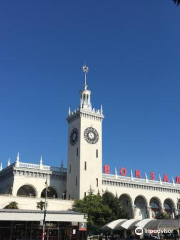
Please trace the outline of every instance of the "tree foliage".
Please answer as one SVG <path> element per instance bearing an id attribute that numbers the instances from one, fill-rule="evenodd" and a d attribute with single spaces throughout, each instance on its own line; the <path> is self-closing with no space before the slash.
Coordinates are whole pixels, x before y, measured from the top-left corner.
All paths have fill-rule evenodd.
<path id="1" fill-rule="evenodd" d="M 117 197 L 114 197 L 111 193 L 105 192 L 102 197 L 100 194 L 94 195 L 92 189 L 90 189 L 87 196 L 82 200 L 75 200 L 73 207 L 73 210 L 76 211 L 89 214 L 88 215 L 88 219 L 87 219 L 89 231 L 93 233 L 97 233 L 102 226 L 111 221 L 116 220 L 125 216 L 125 215 Z"/>
<path id="2" fill-rule="evenodd" d="M 14 201 L 12 202 L 10 202 L 6 207 L 5 205 L 4 209 L 18 209 L 18 203 Z"/>
<path id="3" fill-rule="evenodd" d="M 115 196 L 111 193 L 107 191 L 102 195 L 103 203 L 108 205 L 112 211 L 112 213 L 109 219 L 109 222 L 117 219 L 124 218 L 128 218 L 127 214 L 124 210 L 116 194 L 116 196 Z"/>
<path id="4" fill-rule="evenodd" d="M 37 202 L 37 207 L 36 205 L 37 209 L 43 210 L 45 206 L 45 202 L 43 201 L 39 201 L 41 202 Z"/>
<path id="5" fill-rule="evenodd" d="M 166 214 L 168 213 L 160 212 L 162 213 L 157 214 L 155 218 L 158 219 L 170 219 L 170 215 Z"/>

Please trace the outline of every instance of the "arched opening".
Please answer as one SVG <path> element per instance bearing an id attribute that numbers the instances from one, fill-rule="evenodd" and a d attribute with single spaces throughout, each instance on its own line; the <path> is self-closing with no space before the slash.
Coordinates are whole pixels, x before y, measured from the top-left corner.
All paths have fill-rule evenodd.
<path id="1" fill-rule="evenodd" d="M 57 193 L 55 189 L 51 187 L 48 187 L 47 190 L 47 198 L 57 198 L 58 197 Z M 44 189 L 43 190 L 41 194 L 41 198 L 45 198 L 46 192 L 46 188 Z"/>
<path id="2" fill-rule="evenodd" d="M 140 219 L 144 219 L 148 218 L 149 215 L 147 209 L 147 200 L 142 196 L 137 196 L 134 202 L 135 206 L 135 216 L 136 214 L 135 218 L 142 220 Z"/>
<path id="3" fill-rule="evenodd" d="M 164 209 L 164 212 L 171 218 L 172 218 L 173 210 L 174 206 L 173 208 L 173 203 L 170 199 L 166 199 L 164 202 L 164 207 L 163 205 Z"/>
<path id="4" fill-rule="evenodd" d="M 122 194 L 119 198 L 120 203 L 124 209 L 128 217 L 128 219 L 134 218 L 134 215 L 132 207 L 132 201 L 131 197 L 127 194 Z"/>
<path id="5" fill-rule="evenodd" d="M 161 204 L 159 199 L 154 197 L 154 199 L 153 197 L 150 201 L 150 205 L 152 213 L 152 217 L 154 217 L 154 218 L 160 214 L 161 212 Z"/>
<path id="6" fill-rule="evenodd" d="M 35 197 L 36 196 L 36 192 L 34 188 L 30 185 L 24 185 L 20 187 L 17 193 L 17 196 L 26 197 Z"/>

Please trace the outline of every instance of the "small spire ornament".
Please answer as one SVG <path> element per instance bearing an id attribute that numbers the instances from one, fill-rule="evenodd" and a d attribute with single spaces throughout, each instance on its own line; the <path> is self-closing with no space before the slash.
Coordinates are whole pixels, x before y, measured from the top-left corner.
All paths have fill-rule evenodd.
<path id="1" fill-rule="evenodd" d="M 84 65 L 83 67 L 83 71 L 85 74 L 84 86 L 84 90 L 87 90 L 87 74 L 89 69 L 88 66 Z"/>

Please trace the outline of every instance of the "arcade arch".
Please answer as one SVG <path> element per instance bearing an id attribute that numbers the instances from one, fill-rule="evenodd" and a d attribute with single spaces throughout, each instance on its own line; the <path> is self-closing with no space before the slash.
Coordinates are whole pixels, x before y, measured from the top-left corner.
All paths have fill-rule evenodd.
<path id="1" fill-rule="evenodd" d="M 164 207 L 164 211 L 171 219 L 173 217 L 173 213 L 174 213 L 175 206 L 172 200 L 170 199 L 165 199 L 163 207 Z"/>
<path id="2" fill-rule="evenodd" d="M 37 194 L 35 193 L 37 192 L 34 186 L 26 184 L 26 185 L 21 186 L 18 190 L 17 192 L 17 196 L 21 196 L 24 197 L 22 196 L 27 197 L 36 197 Z"/>
<path id="3" fill-rule="evenodd" d="M 150 205 L 152 213 L 152 217 L 155 217 L 161 213 L 162 209 L 162 205 L 160 199 L 156 197 L 152 197 L 154 198 L 151 198 L 150 203 Z"/>
<path id="4" fill-rule="evenodd" d="M 129 219 L 135 218 L 134 217 L 134 215 L 132 203 L 132 199 L 129 194 L 122 194 L 119 198 L 120 203 L 124 209 L 127 214 Z"/>
<path id="5" fill-rule="evenodd" d="M 48 187 L 47 190 L 47 198 L 57 198 L 58 196 L 58 195 L 55 189 L 51 187 Z M 41 194 L 41 198 L 45 198 L 46 192 L 46 188 L 44 189 L 43 190 Z"/>
<path id="6" fill-rule="evenodd" d="M 147 201 L 145 197 L 141 195 L 140 195 L 136 197 L 134 203 L 136 210 L 135 209 L 136 218 L 139 219 L 145 219 L 149 217 L 149 214 L 147 210 L 148 204 L 147 206 Z"/>

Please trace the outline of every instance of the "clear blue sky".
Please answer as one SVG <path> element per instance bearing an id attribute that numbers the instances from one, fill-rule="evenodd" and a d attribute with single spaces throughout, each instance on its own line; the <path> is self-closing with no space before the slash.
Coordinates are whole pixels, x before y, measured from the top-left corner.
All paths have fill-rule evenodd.
<path id="1" fill-rule="evenodd" d="M 82 65 L 86 62 L 89 67 L 88 80 L 89 89 L 92 90 L 92 105 L 97 109 L 103 103 L 105 118 L 103 124 L 103 164 L 110 164 L 113 172 L 115 167 L 126 167 L 128 171 L 137 169 L 148 173 L 153 169 L 157 174 L 167 172 L 169 178 L 180 174 L 180 15 L 180 7 L 176 7 L 171 0 L 130 0 L 76 1 L 72 0 L 36 1 L 29 0 L 7 1 L 0 1 L 0 160 L 5 168 L 9 156 L 13 163 L 18 152 L 20 152 L 20 161 L 38 163 L 42 154 L 44 164 L 59 165 L 63 157 L 66 166 L 67 160 L 67 124 L 66 119 L 69 105 L 72 109 L 79 107 L 79 90 L 82 89 L 83 81 Z"/>

